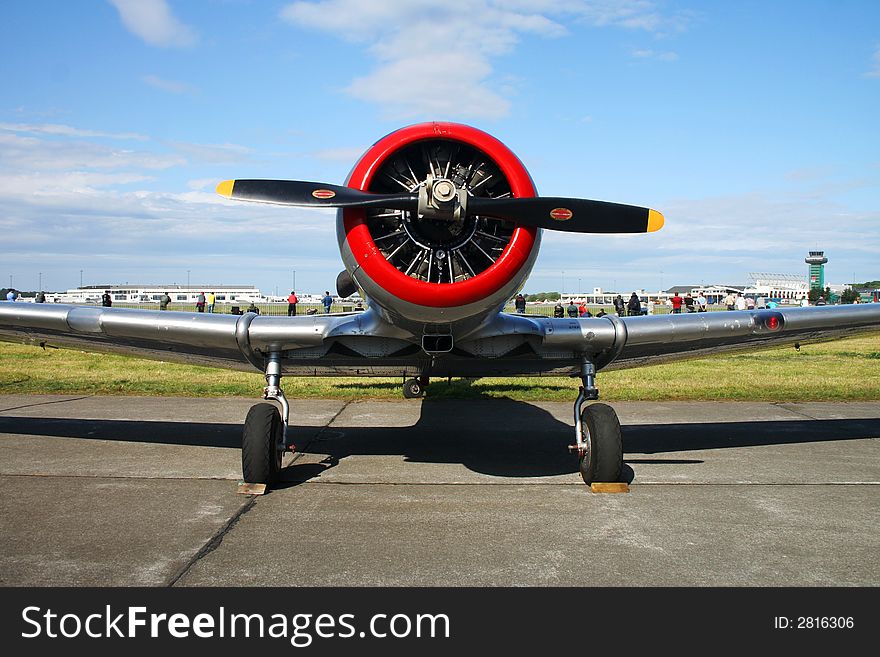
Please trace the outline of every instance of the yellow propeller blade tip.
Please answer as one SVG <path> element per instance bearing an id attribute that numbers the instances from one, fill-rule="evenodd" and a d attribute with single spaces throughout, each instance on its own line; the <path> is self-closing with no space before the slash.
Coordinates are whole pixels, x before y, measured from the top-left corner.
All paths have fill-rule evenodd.
<path id="1" fill-rule="evenodd" d="M 234 180 L 227 180 L 219 183 L 216 188 L 216 192 L 220 195 L 231 198 L 233 192 Z"/>
<path id="2" fill-rule="evenodd" d="M 649 210 L 648 220 L 647 227 L 647 232 L 653 232 L 659 230 L 664 224 L 664 218 L 662 214 L 654 210 Z"/>

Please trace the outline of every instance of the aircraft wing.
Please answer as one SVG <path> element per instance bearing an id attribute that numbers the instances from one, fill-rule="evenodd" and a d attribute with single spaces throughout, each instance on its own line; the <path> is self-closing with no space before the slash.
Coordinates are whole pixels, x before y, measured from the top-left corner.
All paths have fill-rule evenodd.
<path id="1" fill-rule="evenodd" d="M 751 311 L 726 311 L 627 317 L 611 315 L 595 318 L 554 318 L 500 313 L 495 320 L 472 335 L 469 342 L 458 342 L 461 349 L 502 359 L 507 355 L 523 360 L 522 373 L 573 374 L 578 370 L 568 365 L 586 356 L 593 360 L 597 368 L 618 369 L 737 351 L 750 351 L 786 344 L 815 342 L 869 332 L 880 332 L 880 304 L 857 304 L 853 305 L 797 308 L 779 308 Z M 525 335 L 529 350 L 514 346 Z"/>
<path id="2" fill-rule="evenodd" d="M 626 342 L 615 361 L 617 365 L 626 367 L 732 351 L 746 351 L 786 344 L 816 342 L 880 330 L 880 304 L 855 304 L 838 306 L 783 308 L 749 311 L 723 311 L 620 318 L 626 329 Z"/>
<path id="3" fill-rule="evenodd" d="M 779 308 L 750 311 L 726 311 L 627 317 L 606 316 L 601 318 L 547 319 L 556 325 L 544 327 L 543 348 L 574 349 L 594 357 L 597 367 L 612 369 L 659 363 L 735 351 L 749 351 L 786 344 L 815 342 L 868 332 L 880 332 L 880 304 L 856 304 L 852 305 L 797 308 Z"/>
<path id="4" fill-rule="evenodd" d="M 160 360 L 251 371 L 264 369 L 263 355 L 273 351 L 297 350 L 307 352 L 315 350 L 318 357 L 327 339 L 340 335 L 371 334 L 380 339 L 394 339 L 394 328 L 378 321 L 372 313 L 351 313 L 296 316 L 292 317 L 262 316 L 252 313 L 240 315 L 112 308 L 71 305 L 0 302 L 0 340 L 26 343 L 46 347 L 78 348 L 87 351 L 116 353 Z"/>
<path id="5" fill-rule="evenodd" d="M 0 302 L 0 340 L 130 355 L 161 360 L 263 372 L 269 352 L 283 353 L 282 367 L 286 375 L 328 375 L 395 376 L 422 373 L 439 376 L 576 375 L 583 357 L 591 358 L 598 369 L 617 369 L 736 351 L 749 351 L 786 344 L 826 340 L 880 329 L 880 304 L 872 304 L 747 311 L 727 311 L 618 318 L 612 314 L 599 318 L 557 318 L 499 313 L 471 333 L 455 337 L 455 347 L 446 353 L 425 353 L 417 336 L 391 324 L 374 311 L 288 317 L 125 309 L 69 305 Z"/>

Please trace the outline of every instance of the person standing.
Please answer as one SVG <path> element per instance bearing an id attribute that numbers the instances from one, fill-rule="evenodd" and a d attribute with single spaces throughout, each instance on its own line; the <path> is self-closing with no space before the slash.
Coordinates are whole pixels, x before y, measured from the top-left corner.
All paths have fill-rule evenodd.
<path id="1" fill-rule="evenodd" d="M 562 305 L 560 301 L 558 301 L 554 307 L 554 315 L 553 313 L 554 318 L 563 318 L 565 315 L 565 310 Z"/>
<path id="2" fill-rule="evenodd" d="M 735 300 L 735 306 L 736 310 L 746 310 L 747 306 L 745 299 L 742 294 L 743 293 L 738 293 L 738 294 Z"/>
<path id="3" fill-rule="evenodd" d="M 724 302 L 728 311 L 732 311 L 735 310 L 735 305 L 736 301 L 734 296 L 730 292 L 725 296 Z"/>
<path id="4" fill-rule="evenodd" d="M 103 307 L 112 307 L 112 299 L 109 290 L 105 290 L 105 291 L 101 298 Z"/>
<path id="5" fill-rule="evenodd" d="M 515 309 L 517 313 L 521 314 L 525 314 L 526 302 L 522 294 L 518 294 L 515 299 Z"/>
<path id="6" fill-rule="evenodd" d="M 171 301 L 170 295 L 166 292 L 161 295 L 159 302 L 160 304 L 160 310 L 165 311 L 168 307 Z"/>
<path id="7" fill-rule="evenodd" d="M 641 304 L 639 299 L 635 292 L 633 292 L 627 304 L 626 311 L 627 309 L 627 315 L 632 316 L 637 316 L 641 315 Z"/>
<path id="8" fill-rule="evenodd" d="M 695 306 L 694 299 L 689 291 L 684 298 L 684 304 L 687 312 L 689 313 L 696 312 L 696 308 Z"/>
<path id="9" fill-rule="evenodd" d="M 707 312 L 707 299 L 701 291 L 696 300 L 697 308 L 697 312 Z"/>
<path id="10" fill-rule="evenodd" d="M 216 297 L 213 290 L 206 295 L 206 309 L 208 313 L 213 313 L 215 307 Z"/>
<path id="11" fill-rule="evenodd" d="M 619 294 L 614 298 L 613 302 L 616 314 L 619 316 L 625 316 L 625 305 L 621 295 Z"/>
<path id="12" fill-rule="evenodd" d="M 204 292 L 200 292 L 197 298 L 196 303 L 197 312 L 201 313 L 205 312 L 206 298 Z"/>
<path id="13" fill-rule="evenodd" d="M 567 308 L 567 313 L 569 317 L 575 318 L 579 316 L 579 312 L 577 307 L 572 300 Z"/>
<path id="14" fill-rule="evenodd" d="M 324 306 L 325 313 L 330 313 L 330 309 L 333 303 L 333 299 L 330 295 L 329 291 L 325 291 L 325 296 L 321 299 Z"/>
<path id="15" fill-rule="evenodd" d="M 39 291 L 36 296 L 35 299 L 35 303 L 45 303 L 45 295 L 43 291 Z"/>
<path id="16" fill-rule="evenodd" d="M 296 307 L 298 302 L 298 298 L 292 289 L 288 299 L 288 316 L 294 316 L 298 313 Z"/>
<path id="17" fill-rule="evenodd" d="M 683 301 L 678 292 L 675 292 L 674 296 L 671 298 L 672 312 L 674 314 L 680 314 Z"/>

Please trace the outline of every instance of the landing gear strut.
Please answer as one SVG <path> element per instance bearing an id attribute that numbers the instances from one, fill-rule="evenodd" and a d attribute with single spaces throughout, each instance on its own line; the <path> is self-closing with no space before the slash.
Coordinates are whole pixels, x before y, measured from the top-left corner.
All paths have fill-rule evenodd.
<path id="1" fill-rule="evenodd" d="M 622 439 L 619 421 L 614 409 L 603 403 L 594 403 L 584 406 L 585 400 L 598 400 L 599 390 L 595 385 L 595 365 L 590 359 L 583 359 L 580 375 L 583 383 L 574 406 L 576 444 L 568 446 L 571 452 L 576 452 L 579 458 L 579 469 L 585 483 L 589 485 L 595 482 L 615 482 L 619 480 L 622 469 Z"/>
<path id="2" fill-rule="evenodd" d="M 280 472 L 282 458 L 285 451 L 294 451 L 295 447 L 288 442 L 289 405 L 280 387 L 281 371 L 279 353 L 271 353 L 266 364 L 266 376 L 267 385 L 264 389 L 264 399 L 277 401 L 281 411 L 275 404 L 265 403 L 257 404 L 250 409 L 245 420 L 242 443 L 242 474 L 245 483 L 264 484 L 269 485 L 276 481 Z"/>
<path id="3" fill-rule="evenodd" d="M 426 388 L 429 382 L 429 377 L 424 375 L 417 378 L 411 378 L 404 381 L 403 388 L 403 396 L 408 399 L 418 398 L 424 396 Z"/>

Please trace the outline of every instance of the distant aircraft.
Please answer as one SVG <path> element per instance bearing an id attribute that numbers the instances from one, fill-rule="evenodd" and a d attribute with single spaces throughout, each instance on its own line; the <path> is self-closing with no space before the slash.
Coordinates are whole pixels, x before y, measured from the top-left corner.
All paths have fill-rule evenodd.
<path id="1" fill-rule="evenodd" d="M 282 376 L 401 376 L 405 398 L 421 397 L 430 377 L 554 375 L 580 377 L 582 384 L 574 404 L 574 451 L 585 483 L 618 481 L 622 470 L 622 444 L 619 420 L 610 405 L 584 402 L 598 400 L 597 371 L 837 337 L 880 328 L 880 304 L 630 317 L 554 318 L 504 313 L 502 308 L 523 286 L 537 258 L 542 229 L 587 233 L 643 233 L 661 229 L 664 216 L 652 209 L 584 199 L 539 197 L 523 164 L 506 146 L 488 134 L 466 125 L 434 122 L 405 127 L 379 140 L 358 160 L 345 185 L 277 180 L 232 180 L 219 183 L 217 192 L 232 199 L 312 207 L 337 207 L 337 237 L 345 269 L 337 279 L 337 292 L 344 297 L 359 289 L 370 307 L 364 312 L 288 317 L 213 314 L 0 302 L 0 339 L 250 370 L 254 368 L 265 373 L 264 399 L 274 401 L 253 406 L 245 419 L 242 446 L 243 477 L 246 482 L 271 484 L 278 476 L 284 451 L 295 450 L 287 401 L 281 389 Z"/>

